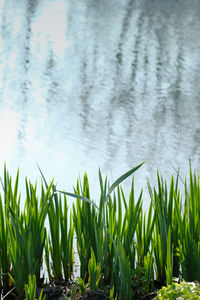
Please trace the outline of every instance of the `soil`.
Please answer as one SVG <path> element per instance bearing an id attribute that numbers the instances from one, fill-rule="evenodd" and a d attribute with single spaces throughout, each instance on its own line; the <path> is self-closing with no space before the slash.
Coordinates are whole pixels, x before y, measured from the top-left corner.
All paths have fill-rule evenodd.
<path id="1" fill-rule="evenodd" d="M 74 282 L 66 284 L 63 280 L 63 282 L 54 282 L 49 285 L 45 287 L 38 287 L 36 291 L 36 299 L 38 299 L 42 289 L 43 289 L 43 296 L 46 295 L 46 300 L 65 300 L 69 298 L 71 294 L 71 292 L 74 286 Z M 76 300 L 108 300 L 109 298 L 109 292 L 105 290 L 101 289 L 94 291 L 87 289 L 86 290 L 82 296 L 79 292 L 78 287 L 76 289 Z M 131 299 L 135 300 L 139 299 L 144 300 L 148 300 L 153 299 L 156 295 L 156 293 L 149 293 L 151 294 L 140 296 L 135 296 Z M 19 300 L 19 298 L 15 295 L 15 291 L 14 290 L 6 296 L 5 300 Z M 24 300 L 25 298 L 25 294 L 23 298 Z"/>
<path id="2" fill-rule="evenodd" d="M 66 297 L 70 297 L 71 293 L 74 283 L 68 283 L 67 286 L 65 282 L 58 282 L 60 283 L 55 282 L 57 283 L 53 283 L 49 286 L 45 288 L 43 288 L 43 295 L 46 295 L 46 299 L 49 300 L 66 300 Z M 101 289 L 99 289 L 95 291 L 86 290 L 83 295 L 80 294 L 77 287 L 76 294 L 76 299 L 79 300 L 105 300 L 109 299 L 108 293 Z M 36 293 L 38 297 L 40 293 L 42 288 L 38 288 Z"/>
<path id="3" fill-rule="evenodd" d="M 66 286 L 66 282 L 61 282 L 57 283 L 58 282 L 54 283 L 50 286 L 43 288 L 43 295 L 46 295 L 46 299 L 49 300 L 66 300 L 66 297 L 70 297 L 71 293 L 74 283 L 69 283 Z M 110 293 L 105 290 L 101 289 L 95 290 L 97 291 L 92 291 L 88 289 L 87 289 L 82 296 L 79 292 L 78 287 L 77 288 L 76 295 L 76 299 L 79 300 L 108 300 L 109 298 L 109 294 Z M 153 299 L 156 295 L 155 291 L 154 292 L 147 295 L 144 295 L 140 297 L 138 296 L 133 297 L 133 300 L 141 299 L 142 300 L 148 300 Z M 41 291 L 41 287 L 37 292 L 38 296 Z"/>

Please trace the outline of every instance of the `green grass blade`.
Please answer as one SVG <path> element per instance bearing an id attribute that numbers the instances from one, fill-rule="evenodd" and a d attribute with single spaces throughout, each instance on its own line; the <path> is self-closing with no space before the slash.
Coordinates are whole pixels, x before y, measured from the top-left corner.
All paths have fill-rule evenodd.
<path id="1" fill-rule="evenodd" d="M 65 195 L 78 199 L 83 200 L 92 205 L 94 205 L 94 207 L 98 210 L 99 210 L 98 206 L 94 203 L 95 202 L 85 197 L 79 195 L 75 193 L 65 192 L 66 191 L 55 190 L 58 192 Z"/>
<path id="2" fill-rule="evenodd" d="M 109 197 L 113 190 L 127 178 L 140 168 L 144 163 L 144 162 L 135 167 L 130 170 L 118 178 L 111 186 L 108 190 L 107 197 Z"/>

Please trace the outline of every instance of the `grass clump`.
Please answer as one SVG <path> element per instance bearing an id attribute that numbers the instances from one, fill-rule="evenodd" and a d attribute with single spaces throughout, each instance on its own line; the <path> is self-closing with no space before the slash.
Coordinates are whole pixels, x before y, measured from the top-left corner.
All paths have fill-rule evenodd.
<path id="1" fill-rule="evenodd" d="M 33 275 L 33 279 L 29 274 L 29 279 L 28 284 L 25 285 L 25 300 L 35 300 L 36 298 L 36 277 L 37 276 Z M 42 290 L 39 296 L 38 300 L 45 300 L 46 298 L 46 296 L 42 297 L 43 291 L 44 290 Z"/>
<path id="2" fill-rule="evenodd" d="M 157 297 L 163 297 L 163 293 L 169 290 L 172 296 L 179 295 L 181 288 L 186 290 L 186 283 L 181 283 L 182 287 L 173 283 L 173 277 L 183 278 L 187 281 L 200 280 L 200 177 L 193 173 L 190 165 L 189 180 L 189 186 L 185 180 L 183 196 L 179 187 L 179 172 L 175 179 L 173 174 L 169 185 L 157 172 L 157 187 L 153 187 L 147 182 L 150 199 L 150 204 L 147 212 L 142 209 L 143 195 L 142 189 L 136 200 L 135 194 L 134 177 L 131 184 L 129 198 L 125 197 L 124 191 L 120 185 L 126 178 L 134 174 L 143 165 L 140 164 L 118 178 L 113 184 L 109 185 L 107 176 L 104 180 L 99 170 L 99 177 L 100 193 L 98 203 L 92 200 L 87 173 L 83 177 L 83 182 L 78 180 L 73 192 L 58 191 L 52 181 L 48 184 L 41 170 L 42 179 L 40 196 L 37 192 L 38 186 L 25 179 L 25 191 L 24 208 L 20 209 L 21 194 L 18 192 L 19 170 L 13 182 L 5 166 L 3 179 L 1 179 L 2 189 L 0 196 L 0 288 L 4 295 L 14 286 L 19 300 L 24 298 L 24 284 L 26 284 L 26 291 L 30 290 L 33 296 L 36 285 L 42 285 L 42 274 L 45 260 L 49 283 L 62 282 L 69 284 L 73 279 L 74 251 L 73 247 L 74 235 L 77 239 L 77 248 L 80 261 L 80 277 L 75 280 L 73 292 L 69 297 L 74 298 L 78 292 L 84 296 L 89 290 L 98 293 L 98 291 L 104 289 L 107 296 L 113 299 L 138 299 L 155 291 L 166 284 L 167 288 L 160 289 Z M 196 296 L 200 285 L 196 284 L 193 288 L 188 284 L 188 290 Z M 71 201 L 75 200 L 72 204 L 72 210 L 68 208 L 69 196 Z M 49 231 L 46 227 L 46 220 L 49 224 Z"/>

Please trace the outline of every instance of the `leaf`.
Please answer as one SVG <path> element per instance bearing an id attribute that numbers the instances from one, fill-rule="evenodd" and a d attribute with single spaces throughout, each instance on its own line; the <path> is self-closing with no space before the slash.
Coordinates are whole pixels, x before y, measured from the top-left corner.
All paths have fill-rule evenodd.
<path id="1" fill-rule="evenodd" d="M 137 170 L 144 164 L 144 162 L 139 165 L 133 168 L 127 172 L 125 173 L 116 180 L 109 189 L 107 194 L 107 198 L 108 198 L 114 189 L 122 182 L 131 175 Z"/>
<path id="2" fill-rule="evenodd" d="M 38 168 L 40 172 L 46 187 L 46 189 L 48 189 L 48 185 L 46 180 L 38 164 L 36 163 Z"/>
<path id="3" fill-rule="evenodd" d="M 55 191 L 61 193 L 62 193 L 62 194 L 70 196 L 77 199 L 83 200 L 90 204 L 95 206 L 95 207 L 99 212 L 99 210 L 98 206 L 93 202 L 95 201 L 90 200 L 90 199 L 79 195 L 75 193 L 66 192 L 58 190 Z"/>

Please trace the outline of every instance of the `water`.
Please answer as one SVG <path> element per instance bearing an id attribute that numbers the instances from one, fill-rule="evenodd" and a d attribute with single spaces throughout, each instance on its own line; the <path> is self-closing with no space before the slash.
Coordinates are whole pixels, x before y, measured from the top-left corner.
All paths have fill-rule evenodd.
<path id="1" fill-rule="evenodd" d="M 49 181 L 54 177 L 59 188 L 71 191 L 77 177 L 87 171 L 95 198 L 98 193 L 98 167 L 101 167 L 103 175 L 108 174 L 111 181 L 129 169 L 145 160 L 145 164 L 135 177 L 137 191 L 145 186 L 147 178 L 155 184 L 157 168 L 167 178 L 173 171 L 172 165 L 179 168 L 183 177 L 187 174 L 189 157 L 195 170 L 199 170 L 200 154 L 200 43 L 199 35 L 200 27 L 200 4 L 198 0 L 122 0 L 109 1 L 85 0 L 80 1 L 66 0 L 0 0 L 0 160 L 2 172 L 4 160 L 13 175 L 19 166 L 22 177 L 26 175 L 33 180 L 41 178 L 36 165 L 37 161 Z M 130 184 L 129 179 L 124 186 L 126 190 Z"/>

